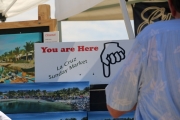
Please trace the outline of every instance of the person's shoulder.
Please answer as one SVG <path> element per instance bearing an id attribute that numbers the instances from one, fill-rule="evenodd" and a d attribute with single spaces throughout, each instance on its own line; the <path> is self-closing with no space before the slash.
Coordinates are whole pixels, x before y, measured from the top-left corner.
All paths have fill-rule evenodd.
<path id="1" fill-rule="evenodd" d="M 180 25 L 180 19 L 176 20 L 178 19 L 172 19 L 174 20 L 160 21 L 147 25 L 137 36 L 137 38 L 151 37 L 155 35 L 159 34 L 165 31 L 172 29 L 180 29 L 179 27 Z"/>
<path id="2" fill-rule="evenodd" d="M 160 29 L 165 26 L 170 24 L 171 22 L 172 24 L 172 20 L 167 20 L 169 21 L 161 21 L 155 22 L 146 26 L 142 31 L 143 32 L 147 32 L 152 30 L 153 29 Z"/>
<path id="3" fill-rule="evenodd" d="M 174 28 L 178 27 L 179 28 L 180 23 L 180 19 L 171 19 L 173 20 L 160 21 L 150 24 L 144 28 L 144 31 L 143 29 L 142 33 L 145 32 L 149 32 L 153 30 L 157 30 L 161 31 Z"/>

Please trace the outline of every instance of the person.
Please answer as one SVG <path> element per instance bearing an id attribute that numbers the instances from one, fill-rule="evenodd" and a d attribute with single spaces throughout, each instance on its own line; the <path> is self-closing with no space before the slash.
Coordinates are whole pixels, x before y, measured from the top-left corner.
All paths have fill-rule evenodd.
<path id="1" fill-rule="evenodd" d="M 180 0 L 168 0 L 169 5 L 172 15 L 176 19 L 165 21 L 160 21 L 147 26 L 142 32 L 138 34 L 136 38 L 132 48 L 128 54 L 127 58 L 125 60 L 125 64 L 121 67 L 118 75 L 109 83 L 105 89 L 106 96 L 106 100 L 107 108 L 110 114 L 115 118 L 117 118 L 122 115 L 130 111 L 135 110 L 134 120 L 180 120 Z"/>

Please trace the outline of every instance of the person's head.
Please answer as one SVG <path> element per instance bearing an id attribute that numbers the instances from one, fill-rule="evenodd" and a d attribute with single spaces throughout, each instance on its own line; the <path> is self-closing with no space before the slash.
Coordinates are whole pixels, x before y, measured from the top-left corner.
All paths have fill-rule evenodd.
<path id="1" fill-rule="evenodd" d="M 173 17 L 174 16 L 176 18 L 180 18 L 180 0 L 168 0 L 169 6 Z"/>

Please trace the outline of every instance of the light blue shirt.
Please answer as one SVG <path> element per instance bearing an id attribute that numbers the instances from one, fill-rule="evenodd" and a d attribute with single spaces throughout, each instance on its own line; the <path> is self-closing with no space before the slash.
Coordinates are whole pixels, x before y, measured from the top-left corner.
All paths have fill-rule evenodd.
<path id="1" fill-rule="evenodd" d="M 114 80 L 112 80 L 106 88 L 106 100 L 108 105 L 117 110 L 123 111 L 127 111 L 133 108 L 133 106 L 137 103 L 134 119 L 137 120 L 180 120 L 180 19 L 176 19 L 174 20 L 165 21 L 161 22 L 157 22 L 148 26 L 137 36 L 134 44 L 126 59 L 125 58 L 125 63 L 120 70 L 119 73 Z"/>

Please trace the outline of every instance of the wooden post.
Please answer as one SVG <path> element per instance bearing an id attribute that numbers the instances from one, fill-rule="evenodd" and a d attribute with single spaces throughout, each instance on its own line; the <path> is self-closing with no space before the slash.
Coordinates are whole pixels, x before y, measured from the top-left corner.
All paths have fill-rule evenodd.
<path id="1" fill-rule="evenodd" d="M 52 18 L 50 18 L 51 14 L 50 5 L 46 4 L 42 4 L 38 6 L 38 20 L 47 20 Z"/>
<path id="2" fill-rule="evenodd" d="M 22 28 L 26 28 L 39 27 L 48 26 L 49 28 L 49 32 L 57 31 L 57 20 L 55 19 L 51 19 L 50 16 L 50 5 L 44 4 L 40 5 L 38 7 L 38 20 L 26 21 L 12 22 L 8 22 L 0 23 L 0 31 L 6 29 Z"/>

